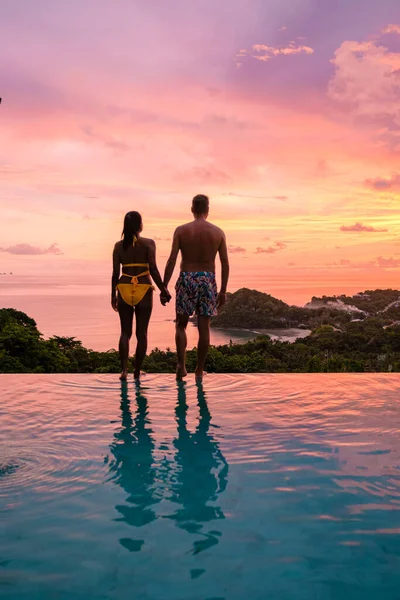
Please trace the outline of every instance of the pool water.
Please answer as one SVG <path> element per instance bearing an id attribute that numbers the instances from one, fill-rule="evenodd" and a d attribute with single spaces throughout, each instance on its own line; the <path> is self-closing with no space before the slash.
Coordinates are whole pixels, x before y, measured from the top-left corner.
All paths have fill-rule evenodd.
<path id="1" fill-rule="evenodd" d="M 399 380 L 397 375 L 358 374 L 230 375 L 215 374 L 206 376 L 203 387 L 197 387 L 191 379 L 179 386 L 171 375 L 147 375 L 140 386 L 121 385 L 115 376 L 77 375 L 1 375 L 0 436 L 0 598 L 37 599 L 233 600 L 258 599 L 298 600 L 323 599 L 400 599 L 400 431 Z"/>

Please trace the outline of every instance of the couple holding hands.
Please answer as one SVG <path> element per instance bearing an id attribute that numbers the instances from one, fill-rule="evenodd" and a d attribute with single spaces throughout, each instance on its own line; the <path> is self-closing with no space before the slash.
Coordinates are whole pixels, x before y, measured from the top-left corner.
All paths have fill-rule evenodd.
<path id="1" fill-rule="evenodd" d="M 111 303 L 114 310 L 119 313 L 121 325 L 119 348 L 122 369 L 121 380 L 127 380 L 128 370 L 129 342 L 132 335 L 134 314 L 136 319 L 136 333 L 137 343 L 135 357 L 134 379 L 139 381 L 142 364 L 147 350 L 147 333 L 153 306 L 153 290 L 152 279 L 160 291 L 160 299 L 163 306 L 171 300 L 168 285 L 173 274 L 179 252 L 181 252 L 180 274 L 175 286 L 176 294 L 176 342 L 178 361 L 176 372 L 177 378 L 181 379 L 187 375 L 186 366 L 186 350 L 187 344 L 186 329 L 190 316 L 197 314 L 199 338 L 195 375 L 197 380 L 201 381 L 210 340 L 210 319 L 217 314 L 217 308 L 225 303 L 229 271 L 229 265 L 226 239 L 223 231 L 208 221 L 209 207 L 209 198 L 203 194 L 193 197 L 191 210 L 194 218 L 192 222 L 179 226 L 174 233 L 171 251 L 162 280 L 156 262 L 156 246 L 154 241 L 142 236 L 143 224 L 141 215 L 135 211 L 128 212 L 125 217 L 122 239 L 115 244 L 113 255 L 113 265 Z M 215 259 L 218 252 L 221 263 L 221 287 L 218 294 L 215 276 Z"/>

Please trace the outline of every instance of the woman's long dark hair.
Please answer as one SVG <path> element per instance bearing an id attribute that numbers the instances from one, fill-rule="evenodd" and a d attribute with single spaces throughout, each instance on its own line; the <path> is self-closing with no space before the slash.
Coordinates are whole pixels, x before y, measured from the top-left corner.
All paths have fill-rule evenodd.
<path id="1" fill-rule="evenodd" d="M 125 216 L 124 221 L 124 225 L 122 234 L 123 238 L 123 249 L 126 250 L 129 246 L 133 245 L 134 238 L 138 236 L 142 226 L 142 218 L 140 214 L 136 211 L 129 211 Z"/>

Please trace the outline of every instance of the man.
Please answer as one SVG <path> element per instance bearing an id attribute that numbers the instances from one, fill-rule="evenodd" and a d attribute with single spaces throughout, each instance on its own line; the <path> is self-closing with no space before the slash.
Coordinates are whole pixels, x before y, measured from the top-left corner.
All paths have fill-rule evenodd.
<path id="1" fill-rule="evenodd" d="M 181 251 L 180 275 L 176 285 L 176 342 L 178 359 L 177 372 L 177 378 L 181 379 L 187 375 L 186 366 L 186 352 L 187 342 L 186 329 L 190 315 L 197 314 L 199 337 L 198 345 L 197 364 L 195 374 L 197 380 L 201 380 L 210 340 L 210 317 L 217 315 L 217 308 L 225 304 L 227 286 L 229 274 L 229 264 L 225 234 L 221 229 L 207 221 L 209 210 L 209 198 L 204 195 L 198 195 L 193 198 L 191 210 L 193 214 L 194 220 L 177 228 L 174 233 L 171 253 L 165 268 L 164 283 L 166 289 L 173 273 L 179 251 Z M 221 263 L 221 287 L 218 295 L 215 276 L 215 257 L 218 252 Z"/>

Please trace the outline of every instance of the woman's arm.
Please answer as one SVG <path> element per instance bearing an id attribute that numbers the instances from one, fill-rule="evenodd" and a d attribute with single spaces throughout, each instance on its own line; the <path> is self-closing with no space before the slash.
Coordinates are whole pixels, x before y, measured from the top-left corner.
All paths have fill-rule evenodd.
<path id="1" fill-rule="evenodd" d="M 156 245 L 154 241 L 150 239 L 148 255 L 149 268 L 152 279 L 159 289 L 162 295 L 169 295 L 169 294 L 163 282 L 156 263 Z"/>
<path id="2" fill-rule="evenodd" d="M 111 304 L 113 309 L 117 312 L 117 291 L 116 287 L 119 279 L 120 273 L 120 260 L 117 245 L 114 246 L 112 261 L 113 265 L 111 285 Z"/>

